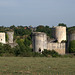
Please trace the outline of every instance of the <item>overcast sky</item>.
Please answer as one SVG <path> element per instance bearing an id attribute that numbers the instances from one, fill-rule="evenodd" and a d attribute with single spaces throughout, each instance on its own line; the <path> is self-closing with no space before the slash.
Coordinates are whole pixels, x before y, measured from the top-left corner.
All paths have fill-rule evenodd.
<path id="1" fill-rule="evenodd" d="M 63 23 L 67 25 L 68 26 L 75 26 L 75 0 L 0 0 L 0 25 L 7 26 L 16 25 L 14 26 L 20 25 L 24 25 L 28 26 L 30 25 L 34 26 L 43 25 L 49 25 L 50 27 L 55 26 L 56 26 L 60 23 Z"/>

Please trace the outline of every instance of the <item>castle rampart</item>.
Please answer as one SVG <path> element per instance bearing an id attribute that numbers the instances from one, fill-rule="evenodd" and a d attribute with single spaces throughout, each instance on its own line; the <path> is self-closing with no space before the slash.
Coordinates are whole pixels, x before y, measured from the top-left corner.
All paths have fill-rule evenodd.
<path id="1" fill-rule="evenodd" d="M 48 41 L 47 50 L 54 50 L 60 54 L 65 54 L 66 50 L 66 43 L 49 43 Z"/>

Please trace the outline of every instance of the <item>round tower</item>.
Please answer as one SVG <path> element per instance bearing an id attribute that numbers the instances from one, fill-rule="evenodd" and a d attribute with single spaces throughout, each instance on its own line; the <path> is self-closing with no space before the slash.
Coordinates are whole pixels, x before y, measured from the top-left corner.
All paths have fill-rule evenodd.
<path id="1" fill-rule="evenodd" d="M 47 35 L 45 33 L 41 32 L 33 32 L 32 34 L 32 38 L 33 50 L 36 52 L 41 52 L 45 49 L 47 49 Z"/>
<path id="2" fill-rule="evenodd" d="M 66 38 L 66 27 L 62 26 L 58 26 L 56 27 L 55 28 L 55 38 L 59 43 L 64 40 L 65 42 Z"/>
<path id="3" fill-rule="evenodd" d="M 8 43 L 13 43 L 13 38 L 14 32 L 7 32 L 8 38 Z"/>

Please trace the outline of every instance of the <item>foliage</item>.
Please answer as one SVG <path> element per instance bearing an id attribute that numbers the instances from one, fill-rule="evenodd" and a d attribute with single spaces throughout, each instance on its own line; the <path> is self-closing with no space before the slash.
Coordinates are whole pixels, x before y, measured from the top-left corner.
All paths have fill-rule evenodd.
<path id="1" fill-rule="evenodd" d="M 75 53 L 75 40 L 71 40 L 73 41 L 70 41 L 69 48 L 69 52 L 71 53 Z"/>
<path id="2" fill-rule="evenodd" d="M 66 24 L 62 23 L 59 23 L 58 26 L 62 26 L 67 27 Z"/>
<path id="3" fill-rule="evenodd" d="M 67 30 L 68 35 L 70 33 L 75 33 L 75 26 L 71 26 L 73 27 L 68 27 Z"/>
<path id="4" fill-rule="evenodd" d="M 9 29 L 15 29 L 15 25 L 13 25 L 9 27 L 11 28 Z"/>
<path id="5" fill-rule="evenodd" d="M 60 56 L 56 51 L 52 50 L 53 51 L 47 50 L 46 49 L 41 53 L 45 56 L 48 57 L 49 56 L 56 57 Z"/>
<path id="6" fill-rule="evenodd" d="M 30 48 L 31 40 L 30 42 L 31 38 L 29 37 L 28 37 L 24 39 L 24 41 L 21 39 L 17 39 L 18 47 L 17 45 L 18 49 L 17 47 L 15 51 L 16 56 L 19 56 L 17 55 L 22 56 L 31 56 L 32 55 L 31 51 L 32 53 L 32 49 Z"/>
<path id="7" fill-rule="evenodd" d="M 29 37 L 25 38 L 24 41 L 25 46 L 30 46 L 32 42 L 31 39 L 30 35 Z"/>
<path id="8" fill-rule="evenodd" d="M 44 55 L 37 52 L 33 52 L 33 55 L 31 56 L 36 57 L 44 57 Z"/>
<path id="9" fill-rule="evenodd" d="M 6 41 L 8 41 L 8 37 L 9 39 L 7 32 L 5 35 Z"/>
<path id="10" fill-rule="evenodd" d="M 52 37 L 52 29 L 48 27 L 50 26 L 44 26 L 40 25 L 39 27 L 38 25 L 36 31 L 39 32 L 45 32 L 51 39 Z"/>
<path id="11" fill-rule="evenodd" d="M 4 51 L 2 43 L 0 43 L 0 55 L 1 57 L 3 52 L 4 54 Z"/>
<path id="12" fill-rule="evenodd" d="M 4 26 L 0 26 L 0 32 L 5 32 L 5 27 Z"/>
<path id="13" fill-rule="evenodd" d="M 12 47 L 8 44 L 4 44 L 0 43 L 0 54 L 2 57 L 5 53 L 5 55 L 9 54 L 9 55 L 13 54 L 14 56 L 14 52 L 13 48 L 10 48 Z"/>
<path id="14" fill-rule="evenodd" d="M 13 33 L 17 36 L 30 35 L 31 34 L 31 30 L 27 28 L 28 29 L 24 29 L 24 27 L 20 27 L 18 28 L 14 28 L 14 32 L 16 33 Z"/>

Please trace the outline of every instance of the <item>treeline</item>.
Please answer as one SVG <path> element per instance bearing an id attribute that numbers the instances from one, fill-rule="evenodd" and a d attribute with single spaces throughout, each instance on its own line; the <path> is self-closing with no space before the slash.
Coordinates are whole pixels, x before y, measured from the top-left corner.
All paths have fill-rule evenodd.
<path id="1" fill-rule="evenodd" d="M 27 35 L 31 35 L 31 33 L 34 28 L 35 27 L 29 26 L 17 26 L 13 25 L 9 27 L 0 26 L 0 32 L 13 31 L 14 31 L 15 36 L 22 36 Z M 52 27 L 40 25 L 36 27 L 36 31 L 39 32 L 45 32 L 48 36 L 52 38 Z M 58 26 L 65 26 L 67 31 L 67 33 L 68 33 L 75 30 L 75 26 L 71 27 L 67 27 L 67 25 L 63 23 L 59 23 Z"/>
<path id="2" fill-rule="evenodd" d="M 17 36 L 30 35 L 31 33 L 31 29 L 26 26 L 17 26 L 17 27 L 13 25 L 9 27 L 0 26 L 0 32 L 1 32 L 14 31 L 14 35 Z"/>
<path id="3" fill-rule="evenodd" d="M 52 37 L 52 28 L 48 27 L 50 26 L 45 26 L 42 25 L 38 26 L 37 27 L 36 32 L 45 32 L 51 39 Z"/>

